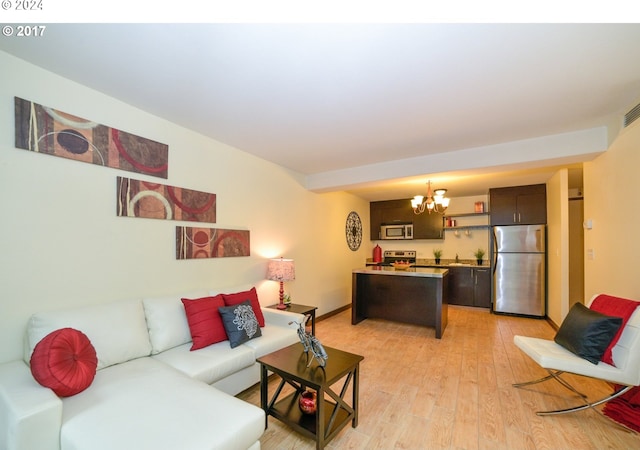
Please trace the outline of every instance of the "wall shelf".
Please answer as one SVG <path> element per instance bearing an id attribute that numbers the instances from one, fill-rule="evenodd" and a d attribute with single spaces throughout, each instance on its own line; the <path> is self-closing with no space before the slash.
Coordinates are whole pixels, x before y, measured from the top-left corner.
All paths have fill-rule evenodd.
<path id="1" fill-rule="evenodd" d="M 491 227 L 488 225 L 470 225 L 468 226 L 462 226 L 448 227 L 444 227 L 444 231 L 451 230 L 462 230 L 483 229 L 488 229 Z"/>
<path id="2" fill-rule="evenodd" d="M 481 213 L 465 213 L 445 215 L 443 218 L 444 231 L 451 230 L 464 232 L 474 230 L 488 230 L 491 226 L 488 224 L 489 212 L 483 212 Z M 456 219 L 458 218 L 462 219 L 455 222 L 462 222 L 461 224 L 457 224 L 454 226 L 446 226 L 447 219 Z M 479 218 L 478 220 L 473 220 L 473 216 Z"/>
<path id="3" fill-rule="evenodd" d="M 448 217 L 452 218 L 461 217 L 481 216 L 488 216 L 489 214 L 489 212 L 485 212 L 481 213 L 471 213 L 451 214 L 445 214 L 445 218 Z"/>

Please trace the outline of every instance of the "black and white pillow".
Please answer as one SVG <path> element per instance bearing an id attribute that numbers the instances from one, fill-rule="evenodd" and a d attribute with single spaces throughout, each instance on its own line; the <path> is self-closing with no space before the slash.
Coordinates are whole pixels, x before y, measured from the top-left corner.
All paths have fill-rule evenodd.
<path id="1" fill-rule="evenodd" d="M 261 336 L 261 332 L 259 324 L 252 307 L 249 299 L 245 301 L 235 305 L 224 307 L 220 307 L 218 310 L 222 318 L 223 324 L 232 349 L 251 339 Z"/>

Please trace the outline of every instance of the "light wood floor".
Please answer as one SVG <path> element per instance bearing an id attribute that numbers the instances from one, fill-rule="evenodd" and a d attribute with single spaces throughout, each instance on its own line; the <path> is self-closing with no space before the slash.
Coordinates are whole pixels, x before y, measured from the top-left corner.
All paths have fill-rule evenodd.
<path id="1" fill-rule="evenodd" d="M 368 319 L 355 326 L 350 325 L 350 309 L 317 323 L 316 334 L 323 344 L 365 356 L 360 373 L 359 425 L 355 429 L 348 425 L 326 448 L 339 449 L 640 449 L 640 435 L 622 429 L 597 412 L 590 410 L 554 417 L 537 417 L 534 411 L 569 407 L 578 403 L 578 399 L 554 381 L 548 381 L 525 390 L 513 388 L 511 383 L 534 379 L 547 374 L 513 344 L 514 334 L 552 338 L 556 332 L 546 321 L 489 314 L 487 310 L 453 306 L 449 308 L 449 323 L 441 340 L 435 339 L 433 329 L 379 320 Z M 295 432 L 270 416 L 267 429 L 261 439 L 262 449 L 315 449 L 315 442 Z M 571 383 L 595 400 L 611 392 L 607 384 L 581 377 L 569 376 Z M 259 387 L 255 386 L 238 396 L 259 406 Z M 270 391 L 275 389 L 276 380 L 271 380 Z"/>

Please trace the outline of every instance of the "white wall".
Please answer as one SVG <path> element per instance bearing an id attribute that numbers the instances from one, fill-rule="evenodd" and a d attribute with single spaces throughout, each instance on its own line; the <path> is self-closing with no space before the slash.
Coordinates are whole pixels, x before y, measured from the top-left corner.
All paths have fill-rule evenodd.
<path id="1" fill-rule="evenodd" d="M 583 217 L 583 211 L 584 199 L 570 199 L 568 203 L 569 209 L 569 308 L 576 303 L 584 303 L 588 300 L 584 296 L 584 240 Z"/>
<path id="2" fill-rule="evenodd" d="M 637 121 L 621 132 L 606 152 L 584 166 L 584 219 L 592 219 L 593 229 L 584 231 L 585 247 L 585 298 L 588 299 L 599 292 L 640 300 L 640 284 L 639 280 L 640 240 L 638 236 L 638 227 L 640 220 L 640 121 Z M 593 259 L 589 258 L 588 250 L 593 250 Z"/>
<path id="3" fill-rule="evenodd" d="M 294 258 L 296 265 L 296 280 L 284 286 L 295 302 L 318 306 L 320 315 L 350 303 L 351 270 L 361 265 L 370 252 L 366 231 L 369 225 L 368 202 L 346 193 L 313 194 L 302 187 L 299 175 L 183 128 L 0 52 L 0 187 L 2 191 L 0 233 L 0 362 L 20 358 L 24 327 L 29 316 L 37 311 L 105 302 L 117 299 L 178 293 L 197 288 L 222 287 L 245 283 L 258 285 L 262 305 L 277 302 L 277 283 L 264 280 L 267 258 L 280 256 Z M 16 149 L 14 145 L 14 95 L 169 145 L 169 178 L 165 180 Z M 217 227 L 247 229 L 251 232 L 251 257 L 179 261 L 175 260 L 175 225 L 196 225 L 186 222 L 116 217 L 116 175 L 158 181 L 164 184 L 217 193 Z M 359 251 L 348 250 L 344 234 L 346 217 L 351 210 L 357 211 L 364 222 L 365 240 Z"/>
<path id="4" fill-rule="evenodd" d="M 568 213 L 568 169 L 561 169 L 547 183 L 547 298 L 547 315 L 557 326 L 561 323 L 568 310 L 569 300 L 569 255 L 568 226 L 569 222 Z"/>

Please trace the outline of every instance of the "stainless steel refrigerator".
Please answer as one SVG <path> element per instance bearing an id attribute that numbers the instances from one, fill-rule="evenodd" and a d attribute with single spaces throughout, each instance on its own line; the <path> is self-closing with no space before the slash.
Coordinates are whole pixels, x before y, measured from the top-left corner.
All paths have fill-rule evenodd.
<path id="1" fill-rule="evenodd" d="M 505 313 L 529 316 L 544 317 L 546 313 L 546 225 L 527 225 L 499 226 L 493 227 L 494 254 L 493 259 L 493 311 L 497 313 Z"/>

